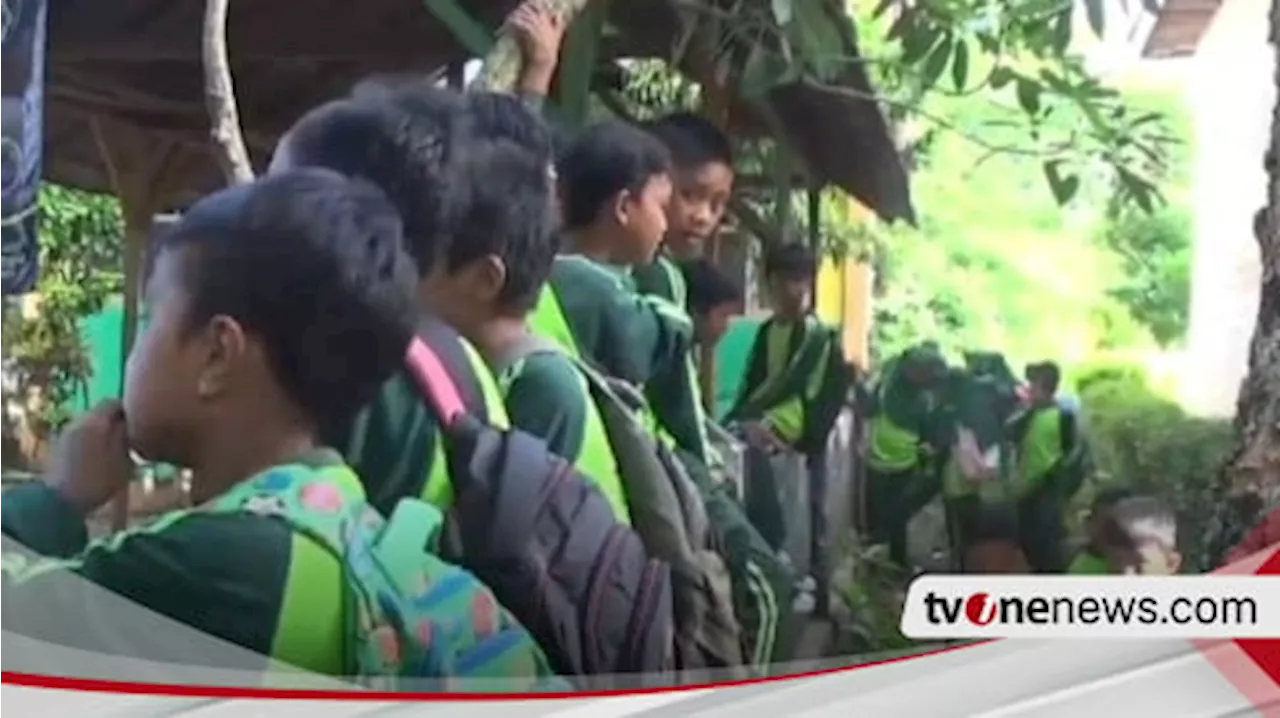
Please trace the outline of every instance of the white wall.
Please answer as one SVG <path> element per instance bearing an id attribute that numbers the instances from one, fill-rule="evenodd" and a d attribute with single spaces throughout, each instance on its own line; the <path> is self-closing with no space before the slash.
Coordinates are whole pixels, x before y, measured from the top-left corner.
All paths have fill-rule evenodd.
<path id="1" fill-rule="evenodd" d="M 1261 157 L 1269 141 L 1271 110 L 1275 101 L 1273 78 L 1274 54 L 1267 42 L 1269 0 L 1226 0 L 1203 38 L 1189 69 L 1187 87 L 1195 125 L 1196 160 L 1194 181 L 1195 245 L 1189 337 L 1183 392 L 1188 408 L 1199 413 L 1225 416 L 1234 413 L 1237 391 L 1247 369 L 1248 352 L 1259 296 L 1261 266 L 1252 232 L 1252 218 L 1267 196 Z"/>

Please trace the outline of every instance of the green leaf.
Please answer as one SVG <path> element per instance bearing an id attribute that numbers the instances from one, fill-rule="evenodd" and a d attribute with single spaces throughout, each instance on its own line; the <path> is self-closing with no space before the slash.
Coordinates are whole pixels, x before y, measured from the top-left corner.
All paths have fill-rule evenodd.
<path id="1" fill-rule="evenodd" d="M 938 29 L 923 23 L 913 22 L 903 38 L 903 50 L 902 61 L 904 65 L 911 65 L 925 57 L 932 48 L 936 45 L 942 34 Z"/>
<path id="2" fill-rule="evenodd" d="M 969 67 L 969 58 L 968 45 L 963 39 L 959 39 L 955 44 L 954 55 L 951 68 L 952 81 L 957 92 L 964 92 L 967 83 Z"/>
<path id="3" fill-rule="evenodd" d="M 1040 77 L 1048 87 L 1060 94 L 1067 95 L 1073 95 L 1076 89 L 1064 78 L 1055 72 L 1047 69 L 1042 69 L 1039 74 Z"/>
<path id="4" fill-rule="evenodd" d="M 1067 4 L 1051 21 L 1052 25 L 1052 46 L 1055 52 L 1060 55 L 1066 52 L 1071 40 L 1073 11 L 1071 4 Z"/>
<path id="5" fill-rule="evenodd" d="M 1121 165 L 1116 165 L 1116 169 L 1121 188 L 1145 213 L 1150 214 L 1154 209 L 1158 193 L 1155 184 L 1133 171 Z"/>
<path id="6" fill-rule="evenodd" d="M 993 89 L 1001 89 L 1017 78 L 1016 74 L 1008 68 L 1003 66 L 998 66 L 991 74 L 989 82 Z"/>
<path id="7" fill-rule="evenodd" d="M 793 9 L 792 0 L 771 0 L 771 8 L 773 16 L 779 26 L 785 26 L 789 24 L 793 16 Z"/>
<path id="8" fill-rule="evenodd" d="M 886 34 L 887 38 L 891 40 L 895 39 L 899 39 L 905 44 L 907 35 L 914 26 L 914 16 L 909 12 L 902 12 L 894 21 Z"/>
<path id="9" fill-rule="evenodd" d="M 1023 76 L 1017 78 L 1016 93 L 1019 104 L 1026 113 L 1033 117 L 1039 114 L 1041 107 L 1041 100 L 1042 86 L 1036 80 Z"/>
<path id="10" fill-rule="evenodd" d="M 932 87 L 936 85 L 942 73 L 951 59 L 954 40 L 950 31 L 946 31 L 942 35 L 941 40 L 931 51 L 925 63 L 923 79 L 924 87 Z"/>
<path id="11" fill-rule="evenodd" d="M 1105 4 L 1106 0 L 1084 0 L 1088 21 L 1091 28 L 1098 38 L 1103 38 L 1105 27 Z"/>
<path id="12" fill-rule="evenodd" d="M 1065 205 L 1074 197 L 1078 190 L 1080 183 L 1077 176 L 1062 173 L 1063 160 L 1055 159 L 1044 163 L 1043 170 L 1055 199 L 1059 205 Z"/>
<path id="13" fill-rule="evenodd" d="M 881 0 L 874 9 L 872 15 L 873 18 L 879 18 L 892 7 L 897 3 L 897 0 Z"/>
<path id="14" fill-rule="evenodd" d="M 1135 128 L 1142 125 L 1154 122 L 1159 122 L 1165 119 L 1164 114 L 1159 112 L 1147 112 L 1142 114 L 1130 121 L 1129 128 Z"/>

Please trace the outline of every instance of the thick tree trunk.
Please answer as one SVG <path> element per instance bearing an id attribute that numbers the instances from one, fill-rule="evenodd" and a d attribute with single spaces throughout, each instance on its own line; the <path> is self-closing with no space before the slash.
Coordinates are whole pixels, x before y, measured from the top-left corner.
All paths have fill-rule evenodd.
<path id="1" fill-rule="evenodd" d="M 1267 205 L 1259 211 L 1254 226 L 1262 268 L 1262 290 L 1258 299 L 1258 315 L 1249 352 L 1249 372 L 1240 388 L 1235 417 L 1236 446 L 1234 455 L 1222 470 L 1220 536 L 1209 536 L 1220 552 L 1237 538 L 1243 528 L 1257 520 L 1261 508 L 1280 505 L 1280 170 L 1275 157 L 1280 154 L 1280 95 L 1271 116 L 1271 144 L 1265 155 L 1267 178 Z M 1280 54 L 1280 0 L 1272 0 L 1270 19 L 1272 55 Z M 1280 61 L 1276 61 L 1274 70 L 1276 87 L 1280 87 Z"/>
<path id="2" fill-rule="evenodd" d="M 214 143 L 214 155 L 229 184 L 238 184 L 253 181 L 253 171 L 241 130 L 227 50 L 226 29 L 229 0 L 207 0 L 204 19 L 202 46 L 206 105 L 210 120 L 211 139 Z"/>

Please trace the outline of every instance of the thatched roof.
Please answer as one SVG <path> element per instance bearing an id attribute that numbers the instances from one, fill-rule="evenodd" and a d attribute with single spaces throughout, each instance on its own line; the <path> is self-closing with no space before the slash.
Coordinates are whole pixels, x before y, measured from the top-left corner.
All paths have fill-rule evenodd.
<path id="1" fill-rule="evenodd" d="M 223 183 L 210 152 L 200 56 L 203 3 L 192 0 L 60 0 L 49 5 L 49 72 L 47 81 L 45 177 L 49 180 L 90 190 L 113 191 L 112 172 L 125 177 L 156 173 L 158 209 L 179 205 Z M 228 24 L 228 43 L 244 135 L 256 165 L 266 160 L 280 133 L 308 108 L 345 92 L 356 80 L 376 72 L 431 71 L 467 56 L 445 27 L 417 0 L 312 0 L 303 4 L 281 0 L 232 0 Z M 839 81 L 853 93 L 796 85 L 778 88 L 769 93 L 767 104 L 781 122 L 790 143 L 822 182 L 841 186 L 886 218 L 909 218 L 912 214 L 905 175 L 880 108 L 856 94 L 870 94 L 869 81 L 861 67 L 852 62 Z M 677 30 L 675 13 L 661 0 L 614 1 L 611 20 L 625 36 L 606 50 L 612 56 L 668 56 Z M 516 0 L 465 3 L 469 11 L 489 27 L 496 27 Z M 747 118 L 760 115 L 748 102 L 736 101 L 733 116 Z M 103 161 L 103 143 L 115 158 L 113 169 Z M 850 35 L 849 54 L 857 54 Z"/>

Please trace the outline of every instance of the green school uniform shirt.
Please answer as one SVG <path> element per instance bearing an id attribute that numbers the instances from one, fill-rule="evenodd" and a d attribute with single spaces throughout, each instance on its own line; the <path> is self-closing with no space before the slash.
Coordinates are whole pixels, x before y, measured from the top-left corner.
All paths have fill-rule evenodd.
<path id="1" fill-rule="evenodd" d="M 1068 567 L 1066 573 L 1074 575 L 1105 575 L 1111 573 L 1110 565 L 1107 560 L 1088 549 L 1079 552 L 1074 558 Z"/>
<path id="2" fill-rule="evenodd" d="M 451 506 L 452 492 L 442 446 L 439 441 L 439 419 L 435 411 L 423 397 L 407 371 L 401 371 L 385 382 L 374 399 L 367 404 L 350 424 L 326 436 L 326 443 L 342 448 L 346 460 L 360 477 L 371 504 L 388 517 L 400 499 L 408 497 L 422 499 L 442 509 Z M 449 369 L 458 368 L 453 377 L 461 391 L 470 411 L 499 428 L 508 428 L 509 423 L 501 392 L 488 366 L 470 343 L 440 323 L 430 322 L 432 330 L 427 336 Z"/>
<path id="3" fill-rule="evenodd" d="M 36 639 L 122 657 L 189 663 L 202 657 L 189 655 L 156 655 L 175 648 L 123 630 L 102 616 L 109 609 L 103 594 L 86 592 L 70 579 L 69 572 L 164 616 L 263 656 L 262 670 L 267 668 L 266 656 L 322 675 L 343 675 L 344 634 L 342 581 L 339 563 L 331 554 L 274 519 L 248 514 L 203 514 L 197 509 L 170 512 L 146 525 L 89 543 L 83 516 L 55 490 L 41 483 L 28 483 L 3 493 L 2 532 L 39 555 L 25 556 L 6 546 L 3 565 L 3 620 L 6 627 Z M 331 450 L 316 450 L 298 461 L 317 468 L 341 463 L 341 456 Z"/>
<path id="4" fill-rule="evenodd" d="M 576 461 L 582 449 L 587 412 L 587 399 L 581 390 L 577 371 L 568 360 L 549 353 L 538 353 L 525 358 L 499 381 L 505 388 L 507 412 L 513 426 L 545 440 L 550 450 L 571 463 Z"/>
<path id="5" fill-rule="evenodd" d="M 763 323 L 749 359 L 747 372 L 737 405 L 731 415 L 738 419 L 762 419 L 767 420 L 779 437 L 798 450 L 808 451 L 826 447 L 826 439 L 837 416 L 850 380 L 835 331 L 809 315 L 801 321 L 785 321 L 779 318 L 771 318 Z"/>
<path id="6" fill-rule="evenodd" d="M 585 378 L 569 358 L 555 353 L 541 352 L 525 357 L 503 373 L 500 380 L 506 396 L 506 407 L 512 426 L 545 440 L 550 450 L 564 459 L 601 490 L 619 521 L 630 525 L 630 514 L 625 493 L 604 425 L 592 401 Z"/>
<path id="7" fill-rule="evenodd" d="M 703 403 L 693 347 L 691 345 L 682 360 L 677 364 L 666 365 L 657 370 L 644 387 L 646 398 L 658 423 L 679 447 L 703 462 L 715 460 L 706 429 L 707 417 Z M 645 295 L 662 298 L 688 313 L 688 292 L 683 273 L 673 259 L 661 252 L 651 264 L 635 268 L 632 274 L 636 290 Z"/>
<path id="8" fill-rule="evenodd" d="M 692 323 L 682 309 L 663 299 L 637 294 L 627 273 L 578 255 L 563 255 L 557 258 L 550 275 L 549 284 L 582 358 L 591 362 L 606 373 L 639 386 L 644 385 L 657 372 L 667 367 L 678 366 L 687 359 L 693 336 Z M 532 317 L 535 331 L 546 334 L 541 316 Z"/>

